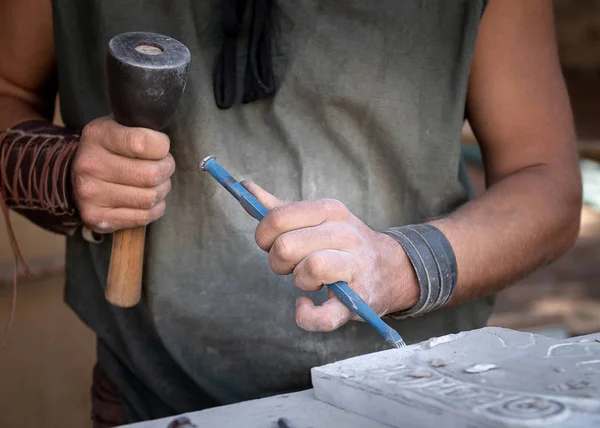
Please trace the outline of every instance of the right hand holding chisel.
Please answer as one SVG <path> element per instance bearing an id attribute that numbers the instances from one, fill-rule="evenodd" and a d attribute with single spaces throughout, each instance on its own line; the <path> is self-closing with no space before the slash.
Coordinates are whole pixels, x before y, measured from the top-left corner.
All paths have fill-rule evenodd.
<path id="1" fill-rule="evenodd" d="M 269 253 L 270 266 L 273 272 L 280 275 L 293 274 L 294 285 L 303 291 L 317 291 L 327 284 L 344 281 L 380 316 L 412 307 L 418 300 L 420 290 L 414 272 L 404 251 L 393 238 L 373 230 L 352 214 L 344 204 L 337 200 L 325 199 L 287 203 L 280 200 L 252 182 L 243 182 L 244 187 L 260 201 L 269 211 L 257 227 L 255 237 L 260 248 Z M 310 298 L 302 296 L 296 300 L 296 323 L 307 331 L 333 331 L 351 320 L 361 319 L 334 295 L 330 289 L 328 300 L 318 307 Z"/>

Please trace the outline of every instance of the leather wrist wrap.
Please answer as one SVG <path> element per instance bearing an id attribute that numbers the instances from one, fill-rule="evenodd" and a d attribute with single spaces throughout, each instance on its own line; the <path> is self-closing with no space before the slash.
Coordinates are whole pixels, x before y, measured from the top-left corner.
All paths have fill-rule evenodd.
<path id="1" fill-rule="evenodd" d="M 454 252 L 448 240 L 440 230 L 430 224 L 419 224 L 388 228 L 383 232 L 395 239 L 405 251 L 415 271 L 420 289 L 420 297 L 417 303 L 413 307 L 403 311 L 387 315 L 387 317 L 399 319 L 418 316 L 442 308 L 449 302 L 456 288 L 458 277 L 458 267 Z"/>
<path id="2" fill-rule="evenodd" d="M 12 306 L 8 322 L 3 336 L 0 341 L 0 350 L 4 346 L 13 318 L 16 307 L 16 294 L 19 265 L 24 266 L 26 275 L 30 272 L 20 251 L 9 219 L 9 208 L 24 216 L 37 225 L 47 230 L 66 235 L 72 235 L 81 223 L 71 196 L 71 164 L 79 143 L 79 135 L 64 128 L 56 127 L 45 121 L 27 121 L 7 130 L 0 132 L 0 207 L 5 219 L 8 235 L 15 257 Z"/>
<path id="3" fill-rule="evenodd" d="M 0 133 L 0 194 L 5 205 L 46 230 L 65 235 L 72 235 L 81 223 L 71 193 L 71 165 L 79 143 L 79 135 L 65 128 L 54 126 L 44 121 L 27 121 Z"/>

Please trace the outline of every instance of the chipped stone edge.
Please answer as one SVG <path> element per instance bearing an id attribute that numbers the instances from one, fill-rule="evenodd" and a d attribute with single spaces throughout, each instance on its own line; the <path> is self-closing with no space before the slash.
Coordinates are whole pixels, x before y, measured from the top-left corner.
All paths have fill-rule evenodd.
<path id="1" fill-rule="evenodd" d="M 452 424 L 448 425 L 448 413 L 428 400 L 422 401 L 412 400 L 409 396 L 404 397 L 407 403 L 400 403 L 396 400 L 368 387 L 352 379 L 344 379 L 324 373 L 318 368 L 311 370 L 311 374 L 315 397 L 317 400 L 366 418 L 394 428 L 405 428 L 408 420 L 411 427 L 440 426 L 448 427 L 453 426 L 466 426 L 476 422 L 473 417 L 456 413 L 452 413 Z M 365 391 L 375 394 L 376 398 L 372 395 L 361 392 Z M 351 409 L 348 405 L 349 401 L 354 404 Z M 332 395 L 326 391 L 336 391 Z"/>

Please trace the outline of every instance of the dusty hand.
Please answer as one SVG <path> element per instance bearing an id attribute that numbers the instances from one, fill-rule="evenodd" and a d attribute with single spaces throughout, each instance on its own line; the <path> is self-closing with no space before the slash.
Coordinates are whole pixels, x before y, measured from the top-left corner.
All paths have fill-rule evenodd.
<path id="1" fill-rule="evenodd" d="M 260 248 L 269 253 L 270 266 L 274 273 L 284 275 L 292 273 L 295 286 L 306 291 L 317 291 L 324 285 L 339 281 L 346 281 L 379 316 L 414 306 L 419 296 L 419 290 L 413 270 L 404 251 L 393 238 L 372 230 L 356 217 L 339 201 L 328 199 L 287 203 L 281 201 L 252 182 L 243 182 L 244 186 L 270 211 L 259 224 L 256 230 L 255 239 Z M 310 331 L 330 331 L 336 329 L 352 319 L 360 319 L 330 291 L 328 300 L 318 307 L 308 297 L 299 297 L 296 302 L 296 321 L 299 326 Z"/>
<path id="2" fill-rule="evenodd" d="M 91 122 L 83 129 L 80 145 L 72 167 L 72 183 L 75 202 L 85 225 L 98 233 L 107 233 L 122 229 L 146 225 L 162 216 L 165 209 L 165 197 L 171 189 L 170 178 L 175 168 L 175 162 L 169 153 L 170 141 L 165 134 L 142 128 L 131 128 L 122 126 L 109 117 L 102 117 Z"/>

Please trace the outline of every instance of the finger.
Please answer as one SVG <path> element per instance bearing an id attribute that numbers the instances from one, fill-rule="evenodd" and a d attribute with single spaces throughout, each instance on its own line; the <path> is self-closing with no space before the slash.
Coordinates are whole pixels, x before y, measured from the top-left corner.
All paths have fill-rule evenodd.
<path id="1" fill-rule="evenodd" d="M 86 155 L 76 160 L 74 167 L 75 176 L 84 176 L 88 175 L 112 183 L 130 186 L 148 188 L 152 188 L 157 186 L 168 180 L 175 171 L 175 163 L 173 157 L 169 154 L 163 159 L 155 161 L 140 159 L 132 159 L 110 153 L 100 149 L 88 149 Z"/>
<path id="2" fill-rule="evenodd" d="M 317 332 L 327 332 L 335 330 L 343 325 L 347 322 L 352 319 L 353 314 L 351 310 L 344 305 L 341 301 L 334 296 L 332 296 L 320 306 L 316 306 L 309 298 L 302 296 L 296 300 L 296 322 L 298 326 L 308 331 Z"/>
<path id="3" fill-rule="evenodd" d="M 166 181 L 152 188 L 142 188 L 111 183 L 106 182 L 92 177 L 88 177 L 78 182 L 85 184 L 76 188 L 77 199 L 80 204 L 91 203 L 89 204 L 107 208 L 120 208 L 149 209 L 154 207 L 166 197 L 171 188 L 171 179 Z"/>
<path id="4" fill-rule="evenodd" d="M 299 229 L 284 233 L 276 238 L 269 251 L 269 258 L 270 266 L 274 273 L 283 275 L 291 273 L 298 263 L 312 253 L 317 251 L 329 249 L 344 251 L 351 251 L 359 247 L 363 244 L 363 240 L 358 231 L 350 223 L 336 222 L 327 222 L 317 226 Z"/>
<path id="5" fill-rule="evenodd" d="M 255 234 L 255 239 L 260 248 L 268 252 L 275 240 L 283 233 L 304 228 L 317 226 L 327 221 L 347 221 L 351 219 L 352 215 L 342 203 L 338 201 L 329 199 L 321 199 L 323 200 L 305 201 L 285 204 L 277 206 L 270 211 L 258 225 Z"/>
<path id="6" fill-rule="evenodd" d="M 295 285 L 300 289 L 306 291 L 317 291 L 325 285 L 340 281 L 348 283 L 352 282 L 356 275 L 356 270 L 359 265 L 356 257 L 349 253 L 341 251 L 331 250 L 322 250 L 310 254 L 300 262 L 293 271 L 293 280 Z"/>
<path id="7" fill-rule="evenodd" d="M 243 180 L 240 184 L 244 187 L 263 205 L 269 210 L 270 210 L 277 206 L 285 203 L 270 193 L 263 189 L 251 180 Z"/>
<path id="8" fill-rule="evenodd" d="M 121 125 L 110 117 L 104 117 L 95 120 L 87 125 L 84 129 L 82 135 L 82 141 L 86 142 L 90 141 L 100 145 L 107 150 L 111 152 L 125 157 L 152 160 L 159 160 L 165 158 L 169 152 L 170 144 L 169 138 L 166 134 L 146 128 L 136 127 L 129 127 Z"/>
<path id="9" fill-rule="evenodd" d="M 81 217 L 85 225 L 90 229 L 100 234 L 111 233 L 118 230 L 133 228 L 147 225 L 159 219 L 164 213 L 166 205 L 164 199 L 154 207 L 148 210 L 141 210 L 126 208 L 108 208 L 96 207 L 83 209 L 81 212 Z"/>

